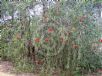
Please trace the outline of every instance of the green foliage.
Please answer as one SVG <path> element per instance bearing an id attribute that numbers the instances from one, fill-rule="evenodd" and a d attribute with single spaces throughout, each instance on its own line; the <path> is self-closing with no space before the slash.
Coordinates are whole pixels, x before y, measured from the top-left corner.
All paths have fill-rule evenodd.
<path id="1" fill-rule="evenodd" d="M 83 55 L 79 63 L 80 69 L 81 67 L 80 71 L 84 73 L 89 71 L 92 72 L 96 71 L 96 69 L 102 68 L 102 65 L 100 61 L 100 57 L 92 52 L 83 52 Z M 86 54 L 87 54 L 87 55 L 86 56 Z"/>
<path id="2" fill-rule="evenodd" d="M 37 48 L 41 48 L 40 52 L 37 52 L 42 56 L 43 54 L 44 58 L 44 64 L 48 67 L 43 67 L 46 68 L 59 68 L 64 71 L 65 75 L 66 76 L 71 75 L 69 76 L 73 75 L 74 71 L 78 68 L 78 64 L 80 67 L 82 64 L 81 70 L 84 68 L 86 68 L 87 72 L 91 71 L 95 71 L 96 69 L 101 67 L 100 57 L 97 55 L 96 54 L 94 51 L 97 51 L 98 45 L 99 44 L 98 40 L 100 37 L 100 33 L 97 25 L 98 25 L 95 18 L 93 17 L 91 12 L 92 8 L 86 7 L 87 5 L 89 6 L 92 4 L 89 4 L 90 2 L 85 3 L 87 4 L 83 3 L 79 4 L 75 4 L 74 9 L 73 8 L 63 9 L 63 4 L 61 9 L 60 7 L 60 11 L 61 10 L 59 13 L 61 14 L 57 15 L 56 16 L 56 12 L 52 9 L 50 14 L 49 22 L 44 24 L 43 23 L 43 27 L 38 27 L 37 32 L 34 33 L 35 36 L 34 37 L 35 39 L 37 38 L 40 40 L 38 41 L 35 40 L 35 41 L 34 44 Z M 62 37 L 63 37 L 63 41 L 64 39 L 66 43 L 65 45 L 63 42 L 61 44 L 59 38 Z M 52 31 L 54 32 L 50 33 L 48 31 L 49 27 L 50 28 L 54 29 Z M 100 61 L 93 64 L 93 63 L 95 60 L 99 60 Z M 93 47 L 92 46 L 93 44 L 97 44 L 97 46 Z M 85 12 L 84 11 L 88 9 L 90 9 L 89 11 Z M 48 38 L 48 42 L 45 41 L 46 38 Z M 69 19 L 69 22 L 68 22 L 64 20 Z M 70 35 L 66 35 L 66 33 L 70 33 Z M 70 71 L 70 73 L 66 73 L 66 71 L 67 69 L 67 72 Z M 68 14 L 65 13 L 68 11 Z M 85 5 L 82 5 L 83 4 Z M 63 10 L 65 11 L 62 11 Z"/>
<path id="3" fill-rule="evenodd" d="M 82 71 L 88 71 L 86 72 L 93 71 L 94 71 L 102 66 L 101 64 L 100 57 L 97 53 L 99 46 L 98 47 L 99 43 L 98 41 L 100 37 L 100 35 L 99 28 L 96 19 L 92 16 L 92 12 L 93 2 L 87 0 L 83 0 L 78 2 L 76 2 L 73 0 L 68 0 L 68 2 L 64 1 L 65 0 L 61 1 L 63 3 L 60 3 L 60 9 L 59 6 L 56 10 L 56 7 L 55 7 L 48 9 L 47 14 L 48 14 L 45 19 L 49 19 L 48 20 L 47 22 L 41 22 L 43 21 L 42 19 L 44 18 L 35 18 L 29 21 L 27 17 L 26 18 L 25 8 L 33 1 L 29 0 L 27 0 L 14 7 L 17 8 L 21 10 L 21 20 L 15 21 L 14 19 L 12 24 L 12 22 L 9 22 L 3 25 L 2 31 L 1 34 L 1 46 L 0 55 L 2 59 L 5 59 L 10 60 L 13 62 L 15 67 L 17 71 L 22 72 L 32 72 L 39 66 L 41 70 L 41 76 L 51 76 L 54 72 L 54 70 L 58 70 L 60 69 L 61 76 L 73 76 L 73 75 L 77 76 L 81 76 L 80 70 L 83 74 L 84 72 Z M 36 59 L 35 63 L 36 64 L 32 63 L 32 60 L 27 57 L 28 53 L 29 49 L 28 51 L 27 42 L 29 40 L 31 40 L 33 46 L 35 47 Z M 41 60 L 41 62 L 39 61 L 38 60 Z M 37 63 L 36 63 L 37 61 L 39 62 Z"/>
<path id="4" fill-rule="evenodd" d="M 18 28 L 20 27 L 16 27 L 16 31 L 14 28 L 8 28 L 11 26 L 4 28 L 0 31 L 2 31 L 1 34 L 2 38 L 1 36 L 1 43 L 2 45 L 1 46 L 0 55 L 3 60 L 9 60 L 13 62 L 16 69 L 16 71 L 21 72 L 21 71 L 24 72 L 33 72 L 34 68 L 34 66 L 32 62 L 28 60 L 27 55 L 27 49 L 24 45 L 25 43 L 24 39 L 25 41 L 24 37 L 21 41 L 21 39 L 18 39 L 18 34 L 19 36 L 17 28 Z"/>

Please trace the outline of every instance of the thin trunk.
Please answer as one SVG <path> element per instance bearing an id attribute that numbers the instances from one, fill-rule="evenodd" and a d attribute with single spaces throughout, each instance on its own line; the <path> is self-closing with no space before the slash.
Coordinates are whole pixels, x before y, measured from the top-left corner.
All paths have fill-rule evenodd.
<path id="1" fill-rule="evenodd" d="M 47 4 L 47 0 L 41 0 L 43 4 L 43 22 L 46 22 L 44 23 L 48 22 L 49 18 L 48 20 L 48 9 Z"/>
<path id="2" fill-rule="evenodd" d="M 55 0 L 56 4 L 55 7 L 56 9 L 55 8 L 56 14 L 56 15 L 60 15 L 60 0 Z"/>

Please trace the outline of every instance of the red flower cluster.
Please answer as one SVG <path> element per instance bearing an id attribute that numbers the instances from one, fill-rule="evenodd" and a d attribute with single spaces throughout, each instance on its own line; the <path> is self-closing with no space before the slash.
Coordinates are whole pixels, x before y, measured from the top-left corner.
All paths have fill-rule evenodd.
<path id="1" fill-rule="evenodd" d="M 45 38 L 45 42 L 49 42 L 49 38 Z"/>
<path id="2" fill-rule="evenodd" d="M 52 28 L 48 28 L 48 33 L 52 33 L 54 30 Z"/>
<path id="3" fill-rule="evenodd" d="M 53 28 L 48 28 L 48 33 L 52 33 L 54 31 Z M 35 38 L 35 42 L 40 42 L 40 38 Z M 45 38 L 45 42 L 49 42 L 49 38 Z"/>
<path id="4" fill-rule="evenodd" d="M 102 42 L 102 38 L 98 41 L 101 42 Z"/>
<path id="5" fill-rule="evenodd" d="M 40 38 L 35 38 L 35 42 L 40 42 Z"/>
<path id="6" fill-rule="evenodd" d="M 40 43 L 40 38 L 35 38 L 35 40 L 34 41 L 38 43 L 39 41 Z M 49 38 L 45 38 L 45 42 L 49 42 Z"/>

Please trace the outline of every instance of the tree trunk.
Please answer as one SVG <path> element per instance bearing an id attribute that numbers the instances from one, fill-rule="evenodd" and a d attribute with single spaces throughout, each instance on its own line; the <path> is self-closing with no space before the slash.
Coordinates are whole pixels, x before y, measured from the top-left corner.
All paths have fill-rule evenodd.
<path id="1" fill-rule="evenodd" d="M 60 0 L 55 0 L 56 4 L 55 6 L 56 10 L 55 8 L 56 14 L 57 15 L 61 14 L 60 13 Z"/>
<path id="2" fill-rule="evenodd" d="M 48 14 L 47 1 L 45 0 L 41 0 L 43 4 L 43 21 L 44 23 L 48 22 L 49 18 L 48 20 Z"/>

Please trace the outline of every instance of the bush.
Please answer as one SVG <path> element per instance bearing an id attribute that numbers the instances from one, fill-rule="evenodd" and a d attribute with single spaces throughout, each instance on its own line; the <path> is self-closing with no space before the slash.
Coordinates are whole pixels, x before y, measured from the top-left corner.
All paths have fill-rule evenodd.
<path id="1" fill-rule="evenodd" d="M 38 68 L 38 66 L 39 66 L 41 73 L 41 75 L 48 76 L 49 74 L 49 76 L 53 75 L 54 72 L 55 74 L 54 70 L 60 70 L 60 74 L 64 76 L 72 76 L 76 75 L 76 73 L 85 71 L 87 72 L 91 71 L 95 71 L 96 69 L 101 68 L 100 56 L 97 54 L 96 53 L 99 47 L 100 32 L 99 31 L 97 21 L 95 17 L 93 17 L 92 12 L 91 13 L 93 4 L 89 4 L 91 3 L 90 1 L 84 2 L 84 1 L 76 3 L 77 2 L 67 2 L 69 3 L 73 3 L 73 9 L 72 7 L 71 9 L 72 5 L 68 4 L 68 7 L 66 1 L 60 1 L 62 2 L 57 1 L 55 7 L 44 10 L 43 14 L 43 18 L 35 18 L 31 20 L 27 17 L 25 11 L 27 10 L 22 9 L 21 14 L 21 19 L 16 22 L 15 20 L 11 22 L 8 22 L 4 28 L 2 28 L 2 32 L 1 34 L 2 36 L 1 41 L 2 45 L 1 46 L 0 57 L 1 55 L 2 59 L 8 59 L 12 61 L 16 67 L 16 70 L 21 72 L 22 71 L 28 72 L 32 72 Z M 28 48 L 28 41 L 31 41 L 33 47 L 35 47 L 35 49 L 31 52 L 33 56 L 36 56 L 36 60 L 34 62 L 33 60 L 28 58 L 27 56 L 29 51 Z M 4 23 L 3 27 L 5 25 Z M 85 11 L 86 9 L 86 13 Z"/>

